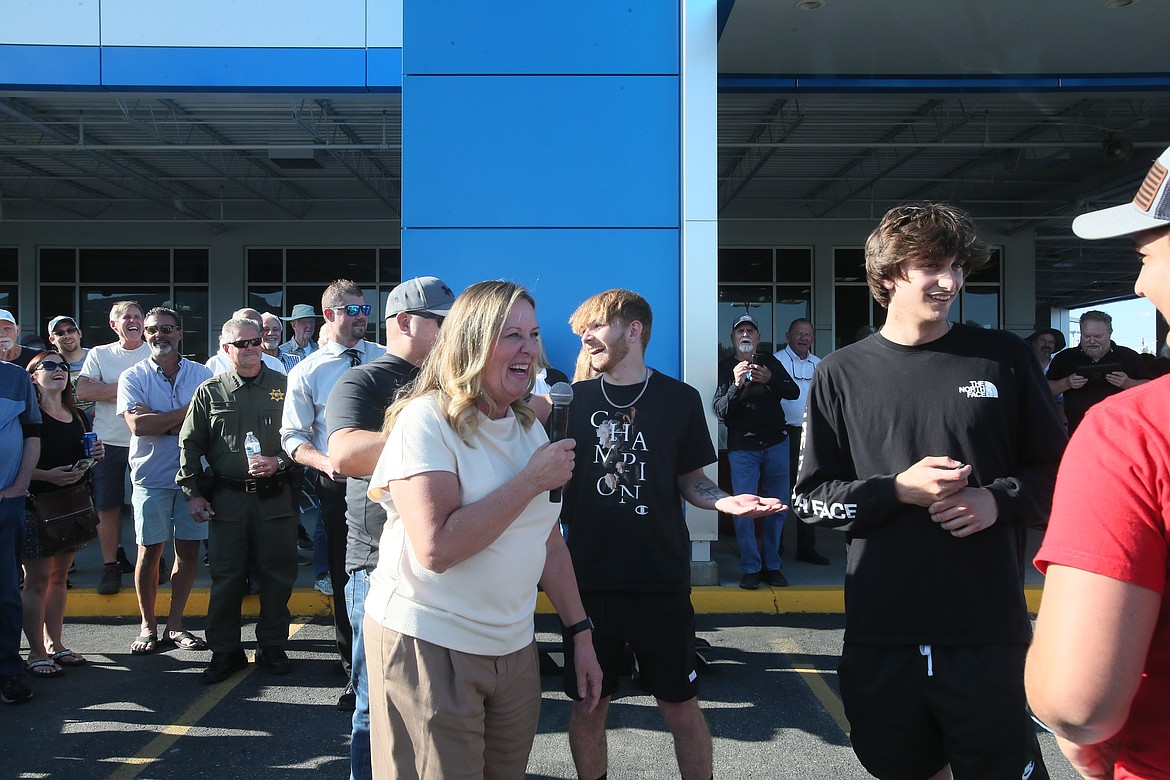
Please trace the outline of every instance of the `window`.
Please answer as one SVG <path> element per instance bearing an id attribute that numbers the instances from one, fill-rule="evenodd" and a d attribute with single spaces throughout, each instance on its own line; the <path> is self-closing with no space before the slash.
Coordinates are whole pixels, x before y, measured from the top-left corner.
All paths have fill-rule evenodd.
<path id="1" fill-rule="evenodd" d="M 138 300 L 144 313 L 157 306 L 172 308 L 181 315 L 184 335 L 181 349 L 185 355 L 202 362 L 208 353 L 209 343 L 208 292 L 209 254 L 208 248 L 79 248 L 45 247 L 39 250 L 39 311 L 44 322 L 60 314 L 76 317 L 83 332 L 83 345 L 89 347 L 112 342 L 115 337 L 108 324 L 111 305 L 120 300 Z"/>
<path id="2" fill-rule="evenodd" d="M 322 292 L 334 279 L 345 278 L 354 281 L 362 288 L 366 303 L 372 306 L 366 338 L 373 341 L 381 341 L 383 324 L 382 307 L 386 296 L 401 279 L 400 250 L 395 248 L 285 248 L 260 247 L 247 249 L 248 306 L 263 312 L 269 311 L 285 317 L 296 303 L 309 304 L 320 314 Z"/>
<path id="3" fill-rule="evenodd" d="M 799 317 L 811 318 L 811 287 L 813 252 L 810 247 L 790 248 L 722 248 L 719 253 L 718 320 L 719 332 L 719 359 L 731 355 L 730 337 L 732 324 L 740 317 L 747 313 L 758 321 L 761 334 L 759 351 L 771 353 L 784 343 L 784 335 L 791 321 Z"/>
<path id="4" fill-rule="evenodd" d="M 18 250 L 14 248 L 0 247 L 0 307 L 9 311 L 20 322 L 20 316 L 18 309 L 18 279 L 19 275 L 18 262 Z"/>

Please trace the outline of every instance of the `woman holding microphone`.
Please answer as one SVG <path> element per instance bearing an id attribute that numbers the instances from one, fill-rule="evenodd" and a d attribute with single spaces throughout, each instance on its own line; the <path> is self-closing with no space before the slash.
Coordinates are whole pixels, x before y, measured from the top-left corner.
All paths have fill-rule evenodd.
<path id="1" fill-rule="evenodd" d="M 572 439 L 551 443 L 525 400 L 533 385 L 541 346 L 533 299 L 523 287 L 507 282 L 481 282 L 459 295 L 418 378 L 386 414 L 387 443 L 371 481 L 370 497 L 384 504 L 389 515 L 365 608 L 374 775 L 378 777 L 460 778 L 523 778 L 537 726 L 541 693 L 533 620 L 538 582 L 554 605 L 564 625 L 573 627 L 581 706 L 591 709 L 599 700 L 601 677 L 569 555 L 557 525 L 559 507 L 547 493 L 568 481 L 573 467 Z"/>

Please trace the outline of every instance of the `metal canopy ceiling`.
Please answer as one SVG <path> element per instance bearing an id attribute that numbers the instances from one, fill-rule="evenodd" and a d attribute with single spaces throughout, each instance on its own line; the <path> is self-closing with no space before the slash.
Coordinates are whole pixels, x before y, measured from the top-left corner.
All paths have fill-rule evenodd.
<path id="1" fill-rule="evenodd" d="M 1170 92 L 1150 90 L 1129 92 L 829 93 L 767 87 L 771 75 L 1039 73 L 1166 73 L 1164 46 L 1153 46 L 1170 22 L 1170 3 L 1140 0 L 1120 13 L 1104 10 L 1105 0 L 1020 3 L 1007 0 L 898 0 L 898 4 L 829 0 L 816 12 L 801 12 L 788 0 L 721 0 L 728 13 L 719 46 L 721 76 L 765 75 L 753 92 L 721 91 L 718 103 L 718 200 L 720 221 L 769 219 L 872 222 L 893 203 L 907 199 L 945 199 L 959 203 L 996 230 L 1037 232 L 1037 304 L 1067 307 L 1130 295 L 1137 265 L 1125 241 L 1081 242 L 1068 231 L 1073 215 L 1129 199 L 1159 151 L 1170 144 Z M 0 92 L 0 223 L 200 222 L 217 231 L 235 223 L 397 221 L 401 212 L 401 95 L 290 95 Z M 1106 165 L 1102 144 L 1113 137 L 1134 144 L 1128 160 Z"/>

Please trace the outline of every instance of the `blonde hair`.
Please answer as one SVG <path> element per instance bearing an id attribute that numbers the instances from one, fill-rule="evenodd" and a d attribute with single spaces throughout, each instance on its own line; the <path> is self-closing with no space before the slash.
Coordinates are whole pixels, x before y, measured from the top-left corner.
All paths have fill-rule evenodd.
<path id="1" fill-rule="evenodd" d="M 448 423 L 464 442 L 471 446 L 479 423 L 479 403 L 486 403 L 489 418 L 499 411 L 493 400 L 483 392 L 483 371 L 495 348 L 508 314 L 519 301 L 526 301 L 535 308 L 535 301 L 526 289 L 514 283 L 502 281 L 486 281 L 470 286 L 457 297 L 431 351 L 423 363 L 416 379 L 404 388 L 386 413 L 382 432 L 388 435 L 402 410 L 413 400 L 433 394 L 437 397 Z M 535 413 L 522 398 L 511 403 L 512 411 L 527 430 L 535 420 Z M 533 387 L 535 372 L 530 372 L 528 391 Z"/>
<path id="2" fill-rule="evenodd" d="M 580 335 L 586 328 L 595 323 L 610 324 L 620 323 L 624 325 L 637 321 L 642 324 L 641 345 L 644 353 L 650 339 L 652 320 L 652 312 L 649 304 L 643 297 L 629 290 L 614 288 L 592 296 L 580 304 L 570 318 L 569 323 L 573 333 Z"/>
<path id="3" fill-rule="evenodd" d="M 595 377 L 596 373 L 592 366 L 589 352 L 586 348 L 582 347 L 577 358 L 572 381 L 573 382 L 583 381 Z"/>

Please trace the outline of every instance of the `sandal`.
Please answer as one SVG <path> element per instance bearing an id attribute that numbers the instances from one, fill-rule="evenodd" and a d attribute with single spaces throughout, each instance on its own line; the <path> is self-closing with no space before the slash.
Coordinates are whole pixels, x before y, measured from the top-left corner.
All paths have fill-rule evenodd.
<path id="1" fill-rule="evenodd" d="M 205 640 L 193 634 L 189 631 L 184 630 L 177 632 L 172 632 L 168 631 L 163 639 L 159 640 L 159 645 L 170 646 L 185 650 L 204 651 L 210 648 Z"/>
<path id="2" fill-rule="evenodd" d="M 69 649 L 63 649 L 51 655 L 51 660 L 62 666 L 68 667 L 72 666 L 74 667 L 83 665 L 88 661 L 85 657 Z"/>
<path id="3" fill-rule="evenodd" d="M 35 677 L 42 677 L 47 678 L 60 676 L 64 673 L 64 669 L 59 666 L 51 659 L 43 659 L 38 661 L 26 662 L 25 667 L 26 671 Z"/>
<path id="4" fill-rule="evenodd" d="M 157 651 L 159 641 L 157 637 L 148 633 L 143 633 L 133 641 L 130 648 L 133 655 L 145 655 L 152 654 Z"/>

